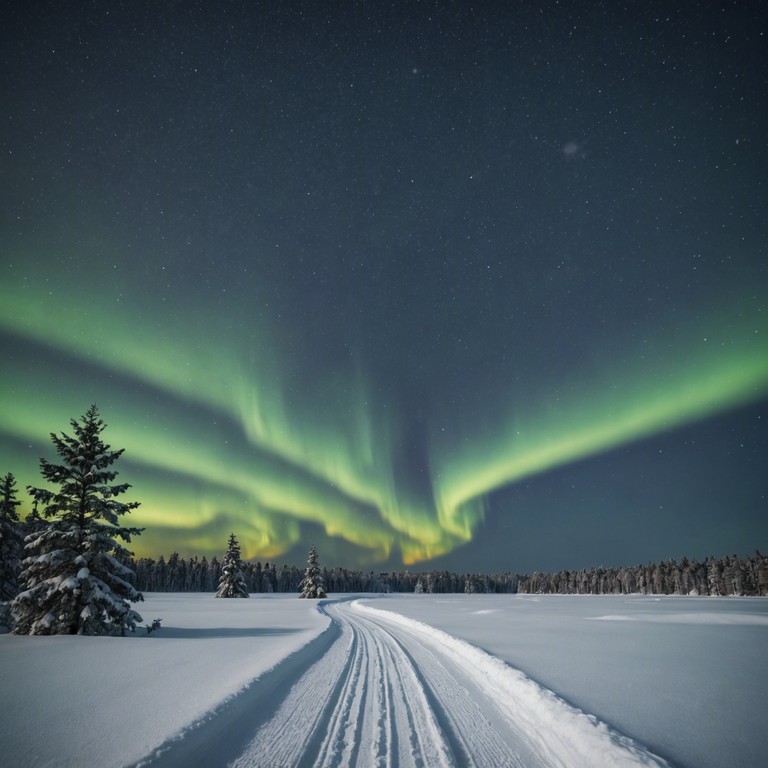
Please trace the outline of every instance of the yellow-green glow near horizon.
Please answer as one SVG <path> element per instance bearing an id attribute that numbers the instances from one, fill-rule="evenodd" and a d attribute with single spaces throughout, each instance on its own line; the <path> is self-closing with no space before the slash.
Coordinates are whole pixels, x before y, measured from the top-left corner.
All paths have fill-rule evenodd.
<path id="1" fill-rule="evenodd" d="M 121 324 L 94 335 L 89 316 L 64 311 L 71 303 L 65 296 L 59 305 L 52 299 L 43 315 L 23 310 L 43 304 L 13 291 L 4 296 L 9 316 L 2 319 L 10 330 L 41 340 L 56 341 L 63 351 L 126 376 L 129 372 L 179 398 L 192 397 L 224 418 L 238 422 L 243 440 L 238 447 L 215 446 L 204 428 L 182 421 L 173 422 L 167 413 L 151 413 L 145 404 L 134 407 L 120 405 L 120 418 L 115 418 L 104 408 L 112 443 L 125 447 L 130 460 L 198 480 L 217 488 L 218 509 L 248 506 L 247 519 L 251 531 L 242 535 L 243 550 L 250 556 L 281 553 L 297 540 L 297 527 L 280 524 L 286 518 L 316 523 L 330 536 L 337 536 L 368 550 L 381 560 L 390 554 L 395 543 L 408 560 L 422 559 L 425 555 L 449 551 L 458 541 L 438 525 L 431 509 L 405 508 L 394 498 L 394 488 L 381 454 L 387 447 L 383 430 L 372 443 L 365 409 L 360 405 L 358 423 L 343 424 L 340 410 L 321 433 L 308 414 L 301 421 L 301 432 L 292 424 L 279 397 L 256 381 L 246 382 L 239 363 L 228 363 L 224 353 L 213 364 L 208 352 L 174 346 L 165 354 L 142 357 L 139 341 L 152 332 L 137 325 L 124 337 Z M 50 429 L 51 421 L 61 421 L 61 400 L 45 409 L 46 394 L 8 376 L 6 397 L 16 403 L 3 426 L 8 435 L 39 441 Z M 138 524 L 182 526 L 184 503 L 152 503 L 151 492 L 135 515 Z M 186 527 L 197 525 L 214 513 L 193 512 L 200 505 L 194 501 L 187 507 Z M 70 318 L 71 322 L 43 325 L 44 316 Z M 79 397 L 75 385 L 71 407 L 77 411 Z M 151 537 L 145 537 L 134 545 L 140 552 Z M 209 370 L 218 371 L 222 378 L 210 377 Z M 183 481 L 178 496 L 184 500 Z M 193 394 L 189 382 L 199 385 Z M 20 317 L 28 324 L 19 329 Z"/>
<path id="2" fill-rule="evenodd" d="M 63 292 L 57 302 L 2 288 L 0 325 L 12 334 L 54 344 L 69 360 L 79 359 L 126 380 L 146 382 L 181 403 L 177 413 L 143 400 L 100 404 L 109 427 L 108 442 L 126 449 L 126 465 L 134 468 L 136 497 L 143 502 L 133 521 L 149 530 L 134 546 L 139 553 L 154 554 L 176 534 L 187 532 L 187 545 L 217 550 L 224 528 L 237 526 L 246 557 L 277 557 L 299 541 L 301 523 L 313 524 L 382 560 L 398 552 L 406 565 L 428 560 L 471 540 L 483 517 L 487 494 L 524 478 L 690 422 L 761 397 L 768 393 L 768 355 L 760 341 L 766 336 L 758 315 L 744 319 L 743 312 L 712 313 L 707 341 L 702 340 L 701 330 L 690 328 L 672 344 L 656 343 L 657 356 L 624 355 L 627 362 L 576 375 L 563 390 L 545 387 L 525 403 L 516 391 L 493 407 L 501 416 L 493 429 L 463 428 L 461 440 L 449 443 L 433 432 L 429 448 L 432 497 L 399 487 L 393 466 L 403 416 L 384 412 L 360 369 L 315 382 L 313 399 L 299 403 L 296 412 L 281 392 L 282 370 L 264 346 L 255 357 L 274 361 L 265 369 L 239 360 L 237 346 L 172 344 L 160 354 L 145 355 L 140 340 L 152 334 L 156 319 L 138 318 L 93 330 L 88 315 L 63 311 L 75 301 Z M 76 415 L 84 409 L 78 379 L 62 373 L 68 387 L 50 399 L 43 376 L 26 377 L 10 372 L 3 382 L 2 399 L 7 405 L 0 429 L 9 436 L 43 445 L 48 432 L 68 429 L 61 412 Z M 189 401 L 204 406 L 213 424 L 189 418 Z M 15 469 L 24 483 L 35 483 L 34 476 Z M 217 421 L 239 428 L 218 434 Z M 718 336 L 717 328 L 729 328 L 730 337 Z M 45 313 L 24 310 L 45 305 Z"/>

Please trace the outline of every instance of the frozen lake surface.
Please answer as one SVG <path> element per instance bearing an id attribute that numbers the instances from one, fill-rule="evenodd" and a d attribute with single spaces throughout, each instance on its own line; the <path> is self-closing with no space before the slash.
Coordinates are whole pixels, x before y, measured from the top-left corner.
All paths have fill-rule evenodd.
<path id="1" fill-rule="evenodd" d="M 163 629 L 126 638 L 38 637 L 0 636 L 0 671 L 7 694 L 0 702 L 0 733 L 4 766 L 126 766 L 148 760 L 159 765 L 207 765 L 392 765 L 413 765 L 425 757 L 436 765 L 608 765 L 759 766 L 768 750 L 763 700 L 768 687 L 768 601 L 759 599 L 444 595 L 407 595 L 319 605 L 290 595 L 254 596 L 248 600 L 218 600 L 209 594 L 148 594 L 140 610 L 147 623 L 160 616 Z"/>

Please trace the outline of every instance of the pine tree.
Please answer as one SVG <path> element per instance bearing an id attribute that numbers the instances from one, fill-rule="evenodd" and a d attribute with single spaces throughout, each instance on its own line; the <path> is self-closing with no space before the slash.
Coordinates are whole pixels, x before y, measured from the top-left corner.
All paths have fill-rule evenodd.
<path id="1" fill-rule="evenodd" d="M 41 516 L 39 512 L 37 499 L 33 499 L 33 506 L 32 511 L 28 514 L 23 522 L 23 530 L 24 536 L 41 531 L 47 526 L 46 520 Z"/>
<path id="2" fill-rule="evenodd" d="M 763 556 L 759 551 L 756 551 L 755 561 L 756 583 L 757 595 L 762 596 L 768 596 L 768 557 Z"/>
<path id="3" fill-rule="evenodd" d="M 224 556 L 223 566 L 216 597 L 227 598 L 248 598 L 249 594 L 243 571 L 243 566 L 240 556 L 240 547 L 233 532 L 229 538 L 227 551 Z"/>
<path id="4" fill-rule="evenodd" d="M 112 484 L 118 473 L 109 467 L 123 454 L 123 449 L 114 451 L 100 437 L 105 426 L 96 407 L 92 405 L 80 420 L 70 420 L 75 436 L 50 434 L 62 464 L 54 464 L 41 457 L 40 466 L 43 478 L 59 488 L 55 491 L 31 487 L 27 488 L 35 501 L 43 505 L 43 514 L 50 521 L 44 528 L 28 535 L 26 549 L 33 554 L 25 560 L 20 578 L 22 590 L 12 604 L 15 634 L 46 635 L 54 634 L 113 635 L 134 629 L 142 617 L 127 603 L 143 600 L 143 596 L 127 581 L 134 573 L 120 561 L 132 555 L 117 539 L 130 542 L 132 536 L 140 534 L 143 529 L 120 526 L 119 517 L 139 506 L 138 502 L 123 503 L 116 499 L 131 486 L 127 484 Z"/>
<path id="5" fill-rule="evenodd" d="M 313 545 L 309 551 L 308 562 L 304 577 L 299 586 L 301 592 L 299 598 L 321 599 L 326 597 L 321 571 L 319 565 L 318 557 L 316 547 Z"/>
<path id="6" fill-rule="evenodd" d="M 16 483 L 13 474 L 9 473 L 0 481 L 0 601 L 10 601 L 18 594 L 18 575 L 20 570 L 23 541 L 21 526 L 16 508 L 22 503 L 16 499 Z"/>

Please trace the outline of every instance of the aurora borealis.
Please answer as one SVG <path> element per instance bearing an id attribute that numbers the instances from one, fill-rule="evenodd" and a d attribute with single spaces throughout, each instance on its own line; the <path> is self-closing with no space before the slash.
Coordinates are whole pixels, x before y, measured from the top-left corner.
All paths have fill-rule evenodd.
<path id="1" fill-rule="evenodd" d="M 765 10 L 743 4 L 670 10 L 664 3 L 635 4 L 624 10 L 590 2 L 569 11 L 558 4 L 360 3 L 320 10 L 309 4 L 86 3 L 74 10 L 53 2 L 13 7 L 3 34 L 2 206 L 0 471 L 16 474 L 20 486 L 39 484 L 38 457 L 51 455 L 49 436 L 96 402 L 107 425 L 106 442 L 127 449 L 118 469 L 141 505 L 130 522 L 147 528 L 132 548 L 139 554 L 220 555 L 233 529 L 246 557 L 301 562 L 313 541 L 327 564 L 479 570 L 560 569 L 742 551 L 765 545 L 767 522 L 768 291 L 766 221 Z"/>

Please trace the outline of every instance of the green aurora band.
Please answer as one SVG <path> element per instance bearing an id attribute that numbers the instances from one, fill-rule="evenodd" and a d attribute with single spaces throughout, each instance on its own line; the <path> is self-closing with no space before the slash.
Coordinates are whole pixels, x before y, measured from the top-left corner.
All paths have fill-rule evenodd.
<path id="1" fill-rule="evenodd" d="M 467 404 L 467 413 L 432 419 L 426 428 L 431 492 L 402 481 L 395 468 L 409 414 L 396 412 L 378 399 L 361 351 L 350 364 L 313 379 L 310 395 L 297 396 L 274 344 L 269 320 L 232 342 L 224 318 L 192 319 L 180 303 L 159 317 L 150 306 L 139 307 L 139 295 L 127 299 L 135 309 L 129 321 L 110 299 L 95 295 L 83 310 L 75 287 L 62 282 L 45 297 L 19 283 L 0 287 L 0 328 L 28 353 L 3 373 L 1 388 L 0 458 L 22 486 L 40 482 L 33 466 L 20 466 L 18 445 L 28 444 L 40 455 L 50 456 L 49 431 L 68 431 L 68 419 L 81 414 L 92 400 L 98 404 L 109 427 L 106 437 L 113 446 L 126 448 L 121 477 L 134 485 L 135 498 L 143 503 L 131 521 L 148 529 L 134 545 L 137 553 L 155 555 L 184 546 L 191 553 L 220 552 L 224 532 L 235 525 L 246 557 L 277 557 L 301 540 L 302 524 L 318 525 L 330 539 L 342 539 L 380 562 L 398 552 L 406 565 L 428 560 L 470 541 L 484 515 L 487 495 L 522 479 L 765 397 L 768 392 L 767 322 L 755 297 L 706 314 L 693 325 L 634 349 L 555 386 L 524 390 L 519 384 L 493 405 L 494 425 L 475 418 L 485 407 L 481 398 Z M 450 439 L 436 426 L 453 419 Z"/>

